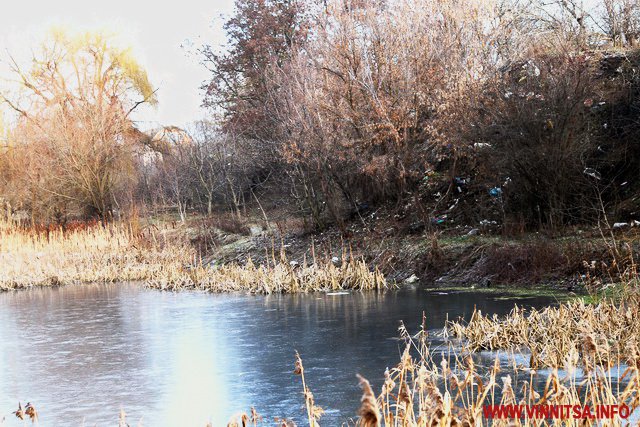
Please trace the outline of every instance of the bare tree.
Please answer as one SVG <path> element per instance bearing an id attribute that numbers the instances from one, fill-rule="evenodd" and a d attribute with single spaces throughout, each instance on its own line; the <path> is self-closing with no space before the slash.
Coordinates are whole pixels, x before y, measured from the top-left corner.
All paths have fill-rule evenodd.
<path id="1" fill-rule="evenodd" d="M 640 5 L 637 0 L 603 0 L 602 4 L 604 11 L 602 15 L 603 26 L 605 30 L 615 46 L 623 46 L 627 45 L 632 46 L 636 45 L 640 36 Z"/>

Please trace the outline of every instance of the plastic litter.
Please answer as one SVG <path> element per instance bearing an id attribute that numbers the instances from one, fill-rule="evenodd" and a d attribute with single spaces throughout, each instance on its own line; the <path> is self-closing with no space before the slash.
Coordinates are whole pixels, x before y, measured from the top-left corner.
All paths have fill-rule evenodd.
<path id="1" fill-rule="evenodd" d="M 585 168 L 583 172 L 584 174 L 599 180 L 601 179 L 601 174 L 596 170 L 592 168 Z"/>
<path id="2" fill-rule="evenodd" d="M 446 221 L 447 217 L 447 215 L 443 215 L 441 216 L 440 216 L 432 218 L 431 222 L 434 224 L 442 224 Z"/>
<path id="3" fill-rule="evenodd" d="M 502 193 L 502 189 L 499 187 L 494 187 L 489 190 L 489 195 L 494 198 L 501 197 Z"/>
<path id="4" fill-rule="evenodd" d="M 462 186 L 467 184 L 468 180 L 460 177 L 455 177 L 454 180 L 455 184 L 458 185 Z"/>
<path id="5" fill-rule="evenodd" d="M 475 149 L 490 148 L 491 146 L 491 144 L 487 143 L 474 143 L 473 145 Z"/>
<path id="6" fill-rule="evenodd" d="M 410 284 L 418 282 L 419 280 L 418 276 L 417 276 L 414 274 L 412 274 L 412 275 L 404 280 L 404 282 Z"/>
<path id="7" fill-rule="evenodd" d="M 614 223 L 612 228 L 616 229 L 630 227 L 636 227 L 640 226 L 640 221 L 636 220 L 632 220 L 629 224 L 629 222 L 618 222 Z"/>

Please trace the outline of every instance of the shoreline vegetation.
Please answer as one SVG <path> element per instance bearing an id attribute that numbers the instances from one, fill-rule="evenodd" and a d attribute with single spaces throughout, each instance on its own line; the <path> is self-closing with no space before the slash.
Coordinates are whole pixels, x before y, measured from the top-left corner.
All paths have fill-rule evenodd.
<path id="1" fill-rule="evenodd" d="M 530 354 L 529 366 L 533 369 L 542 368 L 552 368 L 568 364 L 575 366 L 582 364 L 586 370 L 593 364 L 607 367 L 616 366 L 622 361 L 628 364 L 637 362 L 633 359 L 639 355 L 638 342 L 640 338 L 640 301 L 637 294 L 626 293 L 623 300 L 604 298 L 596 304 L 588 304 L 581 300 L 570 301 L 556 306 L 527 310 L 517 306 L 506 316 L 502 318 L 483 314 L 476 309 L 468 322 L 456 321 L 448 323 L 446 328 L 453 336 L 464 340 L 470 352 L 487 351 L 509 351 L 525 348 Z M 592 353 L 593 360 L 586 358 L 588 353 Z"/>
<path id="2" fill-rule="evenodd" d="M 637 269 L 634 261 L 640 240 L 635 229 L 607 236 L 600 230 L 569 232 L 566 236 L 551 237 L 535 233 L 517 238 L 481 233 L 469 237 L 465 230 L 416 235 L 398 232 L 384 213 L 364 224 L 355 223 L 349 226 L 347 237 L 338 228 L 319 233 L 308 233 L 288 227 L 266 227 L 258 222 L 244 221 L 223 215 L 211 217 L 194 216 L 185 222 L 178 222 L 167 216 L 133 216 L 119 221 L 105 222 L 71 222 L 64 225 L 28 225 L 20 221 L 0 220 L 0 291 L 30 287 L 87 283 L 140 282 L 150 287 L 167 290 L 196 289 L 217 292 L 280 293 L 320 291 L 384 289 L 396 285 L 419 285 L 427 288 L 460 290 L 467 289 L 514 294 L 551 293 L 564 300 L 579 296 L 595 301 L 603 288 L 608 295 L 620 288 L 616 283 L 627 282 Z"/>
<path id="3" fill-rule="evenodd" d="M 245 292 L 258 294 L 354 290 L 381 290 L 387 288 L 387 281 L 377 268 L 370 269 L 365 262 L 343 251 L 341 257 L 323 261 L 317 258 L 299 263 L 288 260 L 284 251 L 273 251 L 267 261 L 257 266 L 250 258 L 243 264 L 232 263 L 220 265 L 204 263 L 192 246 L 160 238 L 155 232 L 136 233 L 131 226 L 116 223 L 84 225 L 67 231 L 60 229 L 35 230 L 23 228 L 14 223 L 0 222 L 0 290 L 18 289 L 36 286 L 53 286 L 84 283 L 142 282 L 149 287 L 164 290 L 196 289 L 214 292 Z"/>
<path id="4" fill-rule="evenodd" d="M 475 426 L 489 421 L 483 412 L 484 405 L 568 405 L 572 406 L 625 405 L 634 412 L 640 404 L 640 301 L 637 295 L 637 270 L 633 258 L 615 258 L 620 252 L 612 249 L 613 265 L 608 271 L 617 291 L 607 293 L 596 287 L 590 304 L 580 299 L 561 302 L 556 306 L 535 310 L 516 308 L 505 317 L 487 316 L 476 310 L 467 323 L 459 319 L 448 323 L 443 331 L 449 347 L 436 355 L 430 350 L 425 324 L 417 335 L 410 335 L 402 325 L 399 334 L 406 343 L 399 365 L 385 372 L 380 390 L 364 378 L 358 377 L 363 394 L 359 411 L 349 424 L 363 427 L 394 426 Z M 73 283 L 138 281 L 152 288 L 167 290 L 195 289 L 216 292 L 249 292 L 254 294 L 354 290 L 381 290 L 390 286 L 378 268 L 371 269 L 364 260 L 343 249 L 341 258 L 312 255 L 309 262 L 289 261 L 284 243 L 279 250 L 266 251 L 264 258 L 255 262 L 249 257 L 245 263 L 205 262 L 194 245 L 167 233 L 161 224 L 146 228 L 133 220 L 125 222 L 71 224 L 65 228 L 28 228 L 12 222 L 0 222 L 0 290 L 17 289 L 33 286 L 60 286 Z M 322 423 L 324 396 L 314 397 L 311 385 L 305 382 L 302 359 L 296 354 L 294 373 L 302 378 L 301 402 L 306 409 L 308 426 L 319 427 Z M 507 418 L 490 420 L 494 426 L 557 426 L 557 420 Z M 273 420 L 264 420 L 254 408 L 248 413 L 240 414 L 229 421 L 228 426 L 271 425 Z M 486 350 L 494 352 L 494 366 L 477 366 L 473 355 Z M 619 416 L 603 422 L 608 426 L 623 426 L 627 420 Z M 20 408 L 13 414 L 34 421 L 38 417 L 32 404 L 28 406 L 33 409 L 33 418 Z M 296 426 L 292 419 L 280 418 L 275 421 L 278 426 Z M 563 425 L 573 426 L 586 425 L 583 419 L 568 419 Z M 119 425 L 127 426 L 126 415 L 121 413 Z M 523 355 L 530 363 L 522 363 Z"/>

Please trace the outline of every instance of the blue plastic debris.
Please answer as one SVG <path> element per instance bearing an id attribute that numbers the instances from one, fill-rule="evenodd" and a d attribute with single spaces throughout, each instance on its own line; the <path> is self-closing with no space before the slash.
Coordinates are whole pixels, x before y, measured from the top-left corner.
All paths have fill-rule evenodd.
<path id="1" fill-rule="evenodd" d="M 437 225 L 445 223 L 446 219 L 447 219 L 447 215 L 443 215 L 441 216 L 435 217 L 431 219 L 432 224 L 437 224 Z"/>
<path id="2" fill-rule="evenodd" d="M 489 190 L 489 195 L 496 198 L 499 197 L 501 197 L 502 193 L 502 189 L 499 187 L 494 187 Z"/>

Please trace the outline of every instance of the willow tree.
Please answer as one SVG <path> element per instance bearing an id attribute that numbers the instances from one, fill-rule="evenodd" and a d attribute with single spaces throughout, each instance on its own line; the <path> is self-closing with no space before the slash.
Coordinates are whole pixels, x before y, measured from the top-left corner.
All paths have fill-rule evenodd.
<path id="1" fill-rule="evenodd" d="M 116 47 L 109 36 L 102 33 L 90 32 L 71 34 L 61 30 L 54 30 L 32 57 L 30 64 L 23 66 L 11 58 L 11 70 L 18 88 L 11 94 L 1 94 L 2 98 L 18 115 L 19 119 L 12 135 L 16 145 L 22 152 L 22 165 L 29 194 L 25 203 L 34 211 L 39 207 L 41 212 L 48 214 L 60 214 L 73 209 L 86 215 L 109 218 L 118 202 L 117 197 L 134 177 L 133 154 L 140 135 L 130 115 L 144 103 L 156 104 L 155 92 L 144 69 L 133 57 L 131 50 Z"/>

